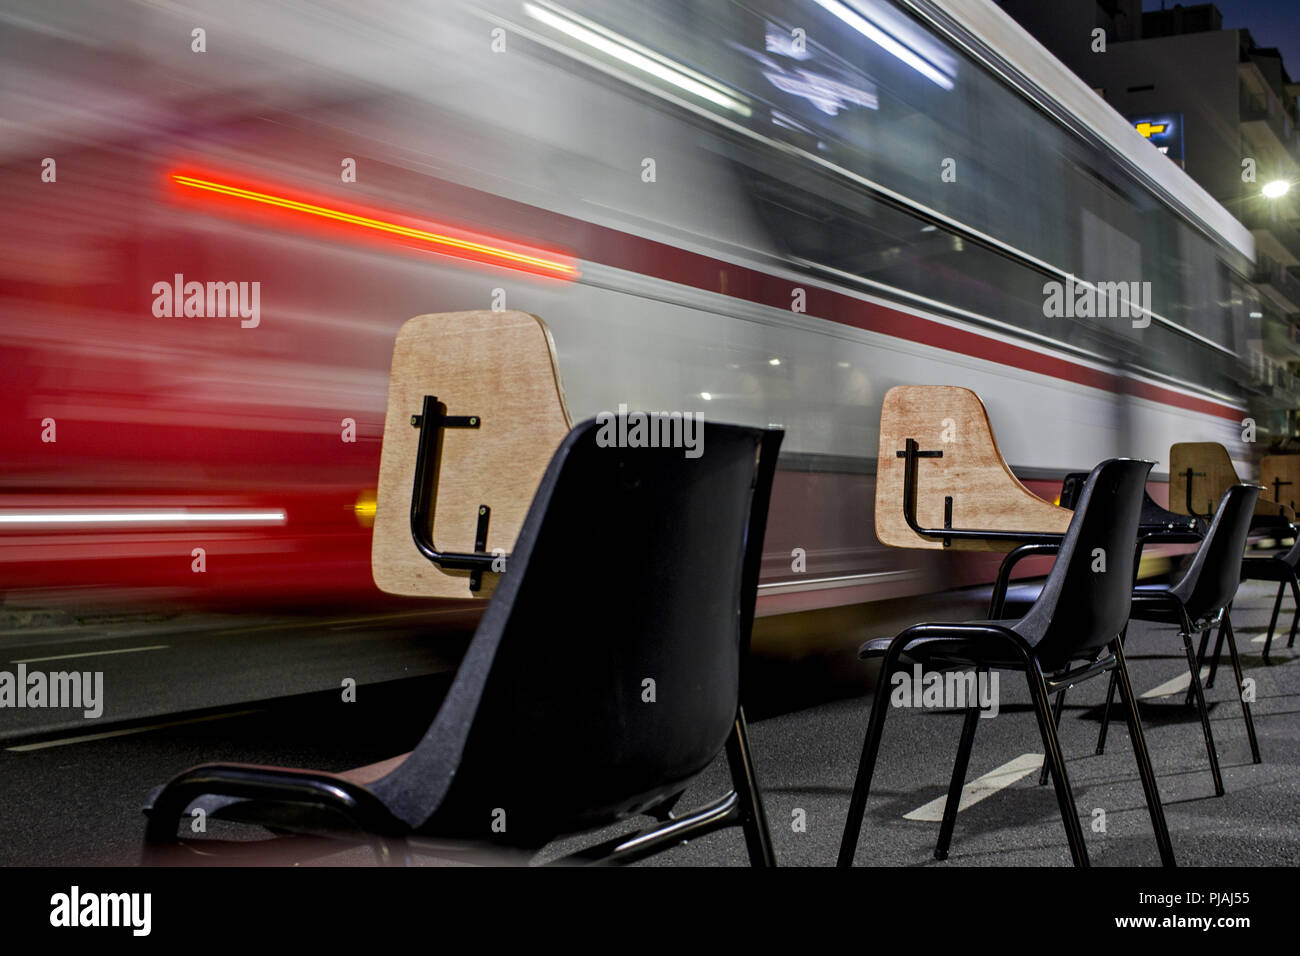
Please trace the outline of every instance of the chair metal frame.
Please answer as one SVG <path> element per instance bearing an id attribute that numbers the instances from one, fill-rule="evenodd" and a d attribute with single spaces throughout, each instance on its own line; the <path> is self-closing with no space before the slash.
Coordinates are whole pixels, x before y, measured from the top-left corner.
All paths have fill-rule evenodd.
<path id="1" fill-rule="evenodd" d="M 837 863 L 842 868 L 853 864 L 889 704 L 888 686 L 910 644 L 934 637 L 956 642 L 963 650 L 937 654 L 939 668 L 967 663 L 981 670 L 1014 666 L 1024 672 L 1046 752 L 1046 764 L 1053 779 L 1073 862 L 1079 866 L 1088 866 L 1088 856 L 1061 749 L 1057 724 L 1065 689 L 1081 681 L 1108 671 L 1121 685 L 1131 737 L 1162 863 L 1174 866 L 1174 855 L 1123 652 L 1123 629 L 1086 663 L 1061 662 L 1062 667 L 1045 674 L 1039 659 L 1037 646 L 998 620 L 1011 565 L 1026 555 L 1058 553 L 1068 535 L 1058 536 L 1055 542 L 1033 541 L 1012 550 L 1004 560 L 991 598 L 991 621 L 945 624 L 920 624 L 909 627 L 890 641 L 884 654 Z M 978 707 L 967 706 L 935 852 L 936 859 L 947 858 L 979 716 Z M 1138 543 L 1135 539 L 1133 573 L 1136 577 Z M 905 495 L 913 482 L 904 481 Z M 1052 695 L 1057 695 L 1056 709 L 1052 708 Z M 916 451 L 909 442 L 908 452 Z"/>
<path id="2" fill-rule="evenodd" d="M 1273 607 L 1262 657 L 1265 664 L 1270 663 L 1270 653 L 1285 590 L 1289 584 L 1295 606 L 1287 645 L 1288 650 L 1294 646 L 1300 618 L 1300 582 L 1296 568 L 1280 554 L 1267 557 L 1252 557 L 1243 559 L 1242 580 L 1278 581 L 1278 589 Z M 1215 660 L 1217 664 L 1218 655 L 1216 651 Z"/>
<path id="3" fill-rule="evenodd" d="M 1120 640 L 1111 641 L 1109 651 L 1090 663 L 1050 675 L 1043 673 L 1031 646 L 1009 628 L 987 625 L 944 625 L 921 624 L 908 628 L 891 641 L 883 661 L 837 863 L 839 867 L 852 867 L 889 705 L 889 694 L 884 692 L 909 643 L 918 638 L 947 635 L 958 626 L 969 635 L 971 642 L 997 645 L 1013 652 L 1021 660 L 1050 767 L 1072 859 L 1076 866 L 1089 866 L 1089 859 L 1050 703 L 1051 695 L 1085 679 L 1108 671 L 1118 680 L 1142 784 L 1163 866 L 1175 866 L 1173 851 Z M 978 708 L 967 707 L 940 830 L 934 853 L 936 859 L 947 859 L 979 716 Z"/>
<path id="4" fill-rule="evenodd" d="M 1216 615 L 1194 622 L 1190 620 L 1183 602 L 1170 593 L 1136 592 L 1134 596 L 1135 611 L 1133 619 L 1142 619 L 1136 611 L 1136 605 L 1144 603 L 1153 608 L 1162 608 L 1177 615 L 1190 673 L 1190 685 L 1186 700 L 1195 702 L 1199 713 L 1216 796 L 1224 795 L 1224 787 L 1205 695 L 1205 688 L 1213 686 L 1212 678 L 1226 638 L 1237 687 L 1237 695 L 1240 701 L 1253 763 L 1262 763 L 1251 707 L 1241 691 L 1244 681 L 1240 659 L 1230 618 L 1231 602 Z M 1115 687 L 1113 678 L 1106 697 L 1096 750 L 1097 755 L 1104 753 L 1106 739 Z M 1211 673 L 1203 683 L 1200 672 L 1205 663 L 1209 633 L 1217 622 L 1219 628 Z M 1191 635 L 1199 631 L 1201 636 L 1199 648 L 1193 651 Z"/>
<path id="5" fill-rule="evenodd" d="M 1172 590 L 1134 590 L 1131 619 L 1173 623 L 1179 627 L 1190 674 L 1188 701 L 1195 701 L 1199 713 L 1216 796 L 1225 793 L 1204 690 L 1212 681 L 1202 682 L 1200 672 L 1205 661 L 1210 629 L 1217 623 L 1220 630 L 1211 668 L 1214 672 L 1226 640 L 1232 662 L 1253 762 L 1260 763 L 1261 758 L 1250 706 L 1242 692 L 1243 679 L 1238 651 L 1231 623 L 1231 597 L 1223 605 L 1202 609 L 1198 620 L 1193 621 L 1185 602 Z M 1234 496 L 1257 494 L 1251 486 L 1237 485 L 1224 493 L 1193 565 L 1206 561 L 1215 545 L 1213 535 L 1224 533 L 1223 518 Z M 1103 753 L 1114 689 L 1113 678 L 1106 697 L 1096 752 Z M 1192 585 L 1193 597 L 1203 574 L 1214 574 L 1215 570 L 1201 564 L 1196 581 Z M 1201 633 L 1200 648 L 1193 650 L 1192 634 Z M 1232 581 L 1240 581 L 1240 573 Z"/>

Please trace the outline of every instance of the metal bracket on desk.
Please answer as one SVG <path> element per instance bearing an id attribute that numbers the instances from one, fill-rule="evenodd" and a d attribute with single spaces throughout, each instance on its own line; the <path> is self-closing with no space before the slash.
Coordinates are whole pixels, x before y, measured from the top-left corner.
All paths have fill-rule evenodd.
<path id="1" fill-rule="evenodd" d="M 448 416 L 436 397 L 426 395 L 423 399 L 422 413 L 410 417 L 411 426 L 420 429 L 410 511 L 410 529 L 415 546 L 424 557 L 444 570 L 470 570 L 469 590 L 473 592 L 480 590 L 483 571 L 492 571 L 498 557 L 485 552 L 491 510 L 487 505 L 479 504 L 473 553 L 439 551 L 433 542 L 432 521 L 435 512 L 436 462 L 440 454 L 442 433 L 445 428 L 479 428 L 482 419 L 477 416 Z"/>
<path id="2" fill-rule="evenodd" d="M 1203 514 L 1195 511 L 1192 502 L 1192 481 L 1193 477 L 1204 477 L 1205 473 L 1194 472 L 1190 465 L 1188 469 L 1180 474 L 1186 478 L 1186 503 L 1188 514 L 1194 517 L 1205 518 L 1207 519 L 1213 516 L 1213 504 L 1211 501 L 1211 510 Z"/>
<path id="3" fill-rule="evenodd" d="M 918 472 L 917 460 L 921 458 L 942 458 L 942 450 L 920 450 L 917 442 L 909 437 L 905 441 L 905 449 L 896 452 L 897 457 L 905 459 L 905 468 L 903 498 L 903 514 L 908 525 L 918 536 L 942 540 L 944 547 L 950 547 L 952 539 L 990 541 L 1011 541 L 1021 543 L 1059 544 L 1062 537 L 1061 533 L 1022 532 L 994 530 L 960 529 L 952 527 L 952 496 L 945 496 L 945 514 L 944 527 L 940 529 L 927 529 L 920 526 L 916 517 Z"/>

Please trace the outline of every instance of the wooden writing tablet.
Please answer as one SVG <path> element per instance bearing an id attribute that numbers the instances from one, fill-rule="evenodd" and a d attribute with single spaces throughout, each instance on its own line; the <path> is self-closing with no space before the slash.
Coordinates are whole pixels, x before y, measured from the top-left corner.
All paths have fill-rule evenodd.
<path id="1" fill-rule="evenodd" d="M 1180 514 L 1194 514 L 1204 517 L 1213 515 L 1223 494 L 1232 486 L 1241 483 L 1225 447 L 1218 442 L 1185 442 L 1173 444 L 1170 449 L 1169 509 Z M 1191 508 L 1188 503 L 1188 488 L 1189 476 L 1191 484 Z"/>
<path id="2" fill-rule="evenodd" d="M 434 482 L 433 543 L 439 551 L 474 552 L 480 504 L 491 509 L 485 552 L 499 548 L 509 555 L 549 460 L 571 427 L 550 333 L 538 317 L 518 311 L 472 311 L 421 315 L 408 320 L 399 331 L 395 342 L 382 449 L 372 550 L 372 574 L 379 589 L 396 595 L 483 600 L 491 596 L 498 574 L 484 573 L 479 591 L 470 591 L 470 570 L 443 570 L 421 555 L 412 541 L 410 511 L 420 429 L 412 426 L 412 416 L 421 415 L 424 396 L 436 396 L 448 416 L 477 418 L 477 427 L 444 429 Z"/>
<path id="3" fill-rule="evenodd" d="M 1296 504 L 1300 499 L 1300 455 L 1270 455 L 1262 458 L 1260 484 L 1264 486 L 1256 512 L 1266 511 L 1270 514 L 1279 514 L 1293 522 Z"/>
<path id="4" fill-rule="evenodd" d="M 918 443 L 920 452 L 942 452 L 941 456 L 918 459 L 916 519 L 921 528 L 932 529 L 944 527 L 946 497 L 952 498 L 951 523 L 954 528 L 1000 531 L 1064 534 L 1074 513 L 1043 500 L 1024 487 L 1008 467 L 999 450 L 982 401 L 969 389 L 951 386 L 899 386 L 888 390 L 882 407 L 876 485 L 875 516 L 876 533 L 883 545 L 916 549 L 944 549 L 943 540 L 919 535 L 906 522 L 903 509 L 905 462 L 897 453 L 904 450 L 909 437 Z M 949 547 L 956 550 L 1010 551 L 1016 542 L 953 539 Z"/>
<path id="5" fill-rule="evenodd" d="M 1182 514 L 1194 513 L 1207 519 L 1213 516 L 1223 494 L 1232 486 L 1246 482 L 1237 475 L 1226 448 L 1218 442 L 1186 442 L 1172 444 L 1170 453 L 1169 510 Z M 1257 502 L 1254 511 L 1256 515 L 1281 515 L 1289 521 L 1294 519 L 1294 510 L 1290 507 L 1281 507 L 1273 502 L 1273 487 L 1270 483 Z M 1188 507 L 1188 492 L 1189 468 L 1191 472 L 1191 511 Z M 1283 502 L 1291 501 L 1285 494 L 1287 489 L 1283 487 Z M 1300 498 L 1300 493 L 1292 492 L 1295 497 Z"/>

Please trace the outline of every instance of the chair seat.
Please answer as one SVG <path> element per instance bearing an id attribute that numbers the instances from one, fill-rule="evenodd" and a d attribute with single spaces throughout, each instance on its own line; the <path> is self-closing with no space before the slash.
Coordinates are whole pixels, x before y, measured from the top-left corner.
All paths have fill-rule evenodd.
<path id="1" fill-rule="evenodd" d="M 1168 586 L 1158 585 L 1139 585 L 1134 590 L 1130 614 L 1130 619 L 1156 623 L 1181 624 L 1182 618 L 1177 606 L 1172 600 L 1160 600 L 1164 598 L 1174 598 Z"/>
<path id="2" fill-rule="evenodd" d="M 977 665 L 1006 668 L 1024 669 L 1024 659 L 1014 648 L 1015 637 L 1012 629 L 1018 619 L 1003 619 L 927 625 L 928 634 L 917 636 L 907 642 L 903 654 L 906 659 L 937 668 L 945 668 Z M 859 657 L 864 660 L 883 656 L 895 638 L 884 637 L 867 640 L 859 649 Z M 1006 644 L 1000 646 L 984 629 L 992 627 L 1008 632 Z"/>
<path id="3" fill-rule="evenodd" d="M 1156 601 L 1149 598 L 1144 602 L 1140 595 L 1155 595 L 1170 594 L 1169 586 L 1154 584 L 1136 585 L 1133 592 L 1135 600 L 1132 606 L 1131 617 L 1142 620 L 1177 623 L 1177 615 L 1172 612 L 1165 614 Z M 1038 599 L 1043 587 L 1042 582 L 1018 585 L 1009 588 L 1005 596 L 1004 609 L 1011 613 L 1023 613 Z M 1139 604 L 1145 605 L 1139 614 Z M 990 597 L 992 588 L 987 590 Z M 1149 614 L 1159 616 L 1145 616 Z"/>
<path id="4" fill-rule="evenodd" d="M 1181 626 L 1183 622 L 1179 606 L 1171 600 L 1161 600 L 1161 598 L 1175 598 L 1179 597 L 1169 587 L 1161 585 L 1140 585 L 1134 589 L 1130 619 Z M 1202 609 L 1190 607 L 1185 608 L 1192 622 L 1194 630 L 1200 630 L 1218 619 L 1221 608 Z"/>
<path id="5" fill-rule="evenodd" d="M 340 773 L 339 776 L 359 784 L 368 785 L 382 778 L 394 770 L 404 762 L 410 754 L 408 752 L 400 755 Z"/>
<path id="6" fill-rule="evenodd" d="M 1008 588 L 1004 597 L 1005 607 L 1009 608 L 1014 606 L 1026 609 L 1035 602 L 1041 593 L 1044 582 L 1040 580 L 1013 585 Z M 991 585 L 976 589 L 972 589 L 972 595 L 987 605 L 992 599 L 994 587 Z"/>
<path id="7" fill-rule="evenodd" d="M 1289 581 L 1295 572 L 1295 566 L 1288 562 L 1285 555 L 1271 555 L 1273 556 L 1244 558 L 1242 564 L 1242 579 L 1280 581 Z"/>

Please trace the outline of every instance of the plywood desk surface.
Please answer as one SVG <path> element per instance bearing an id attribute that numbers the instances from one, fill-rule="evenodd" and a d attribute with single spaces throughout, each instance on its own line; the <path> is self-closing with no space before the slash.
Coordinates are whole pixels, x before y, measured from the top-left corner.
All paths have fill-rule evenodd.
<path id="1" fill-rule="evenodd" d="M 1185 442 L 1172 444 L 1170 453 L 1169 509 L 1180 514 L 1195 514 L 1208 518 L 1214 514 L 1223 495 L 1231 486 L 1248 482 L 1238 476 L 1226 448 L 1218 442 Z M 1280 507 L 1273 502 L 1273 485 L 1267 484 L 1266 490 L 1257 502 L 1254 511 L 1255 515 L 1274 516 L 1281 514 L 1287 521 L 1295 521 L 1293 506 Z M 1188 506 L 1188 493 L 1189 469 L 1191 485 L 1191 510 Z M 1300 488 L 1291 494 L 1300 499 Z M 1291 499 L 1284 496 L 1282 500 L 1289 503 Z M 1280 458 L 1285 456 L 1270 456 L 1265 462 L 1275 457 Z"/>
<path id="2" fill-rule="evenodd" d="M 1270 514 L 1280 514 L 1290 521 L 1294 521 L 1296 504 L 1300 499 L 1300 455 L 1271 455 L 1263 458 L 1261 462 L 1261 485 L 1265 486 L 1257 507 L 1257 512 L 1267 508 Z"/>
<path id="3" fill-rule="evenodd" d="M 953 386 L 897 386 L 886 394 L 882 408 L 877 471 L 875 513 L 876 533 L 881 542 L 891 547 L 942 550 L 943 540 L 919 535 L 906 522 L 903 509 L 905 460 L 898 456 L 908 438 L 914 439 L 922 452 L 942 452 L 941 456 L 920 458 L 918 466 L 916 518 L 920 527 L 930 529 L 944 527 L 946 497 L 952 497 L 951 523 L 954 528 L 1064 535 L 1074 513 L 1035 496 L 1012 473 L 999 450 L 983 403 L 972 390 Z M 1010 551 L 1016 542 L 953 539 L 950 547 L 957 550 Z"/>
<path id="4" fill-rule="evenodd" d="M 372 551 L 372 573 L 377 586 L 391 594 L 442 598 L 485 599 L 491 596 L 498 575 L 484 573 L 480 591 L 469 590 L 470 571 L 442 570 L 421 555 L 411 539 L 410 508 L 420 430 L 412 426 L 411 417 L 420 414 L 425 395 L 436 396 L 449 416 L 478 416 L 479 428 L 445 429 L 437 468 L 433 539 L 439 551 L 473 552 L 479 505 L 491 508 L 486 552 L 499 548 L 509 555 L 549 460 L 571 427 L 550 333 L 538 317 L 518 311 L 472 311 L 421 315 L 407 321 L 399 331 L 394 348 L 382 450 Z"/>

